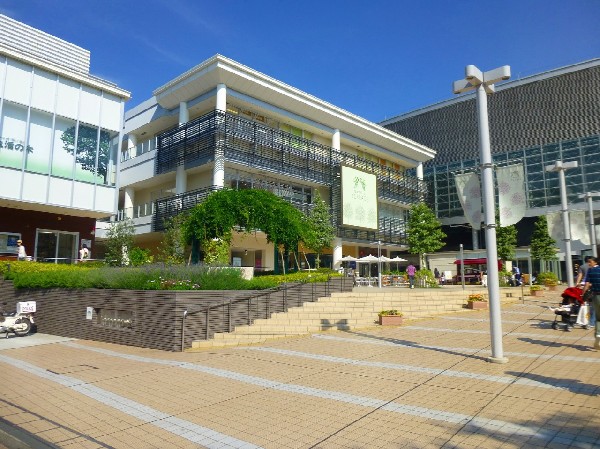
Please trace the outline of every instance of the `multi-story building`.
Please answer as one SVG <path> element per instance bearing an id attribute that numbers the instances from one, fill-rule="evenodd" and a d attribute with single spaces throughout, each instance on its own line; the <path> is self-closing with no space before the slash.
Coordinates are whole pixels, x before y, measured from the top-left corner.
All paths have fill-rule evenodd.
<path id="1" fill-rule="evenodd" d="M 119 218 L 133 217 L 138 244 L 154 250 L 160 241 L 165 218 L 175 216 L 201 202 L 211 191 L 224 188 L 244 189 L 255 188 L 270 190 L 306 213 L 311 209 L 317 192 L 329 205 L 337 232 L 332 253 L 324 258 L 325 265 L 336 265 L 342 255 L 360 256 L 379 252 L 390 255 L 405 248 L 405 219 L 407 209 L 426 195 L 424 182 L 419 178 L 423 164 L 436 154 L 428 148 L 326 102 L 225 57 L 216 55 L 155 90 L 151 98 L 125 113 L 126 143 L 121 154 Z M 274 248 L 260 232 L 251 236 L 239 234 L 232 241 L 231 260 L 246 266 L 265 269 L 279 269 Z M 299 248 L 299 265 L 311 264 L 311 257 Z M 351 197 L 356 186 L 361 189 L 360 198 Z M 419 176 L 406 174 L 408 169 L 415 169 Z"/>
<path id="2" fill-rule="evenodd" d="M 600 192 L 600 58 L 496 85 L 496 93 L 488 97 L 491 148 L 493 161 L 496 166 L 523 164 L 525 173 L 527 206 L 525 218 L 517 225 L 520 245 L 528 246 L 535 217 L 559 210 L 561 204 L 558 173 L 546 171 L 546 167 L 560 160 L 565 162 L 576 161 L 579 167 L 565 171 L 569 210 L 588 210 L 586 201 L 582 196 L 587 192 Z M 467 223 L 456 190 L 453 174 L 479 170 L 479 148 L 475 94 L 467 94 L 387 120 L 382 125 L 432 148 L 437 152 L 436 157 L 427 163 L 424 170 L 424 178 L 428 185 L 428 200 L 451 236 L 448 248 L 456 252 L 459 243 L 477 249 L 483 237 L 482 231 L 471 236 L 463 225 Z M 591 247 L 573 242 L 577 259 Z M 600 197 L 594 197 L 593 209 L 600 208 Z M 558 246 L 564 251 L 564 242 L 558 241 Z"/>
<path id="3" fill-rule="evenodd" d="M 86 50 L 0 14 L 0 255 L 15 256 L 17 251 L 16 240 L 22 239 L 28 255 L 38 260 L 70 261 L 78 257 L 78 249 L 84 243 L 93 250 L 96 219 L 114 214 L 117 206 L 116 174 L 125 100 L 129 100 L 129 93 L 108 82 L 89 74 L 90 53 Z"/>

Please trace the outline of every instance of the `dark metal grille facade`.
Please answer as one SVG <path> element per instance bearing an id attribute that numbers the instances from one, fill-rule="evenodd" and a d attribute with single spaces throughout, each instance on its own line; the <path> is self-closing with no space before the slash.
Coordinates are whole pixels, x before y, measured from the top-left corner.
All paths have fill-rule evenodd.
<path id="1" fill-rule="evenodd" d="M 168 173 L 181 165 L 187 168 L 206 164 L 214 161 L 216 151 L 222 149 L 226 163 L 232 163 L 297 179 L 311 185 L 323 185 L 329 187 L 331 192 L 330 205 L 339 237 L 370 241 L 377 240 L 387 243 L 404 244 L 404 217 L 401 209 L 421 201 L 426 196 L 426 183 L 415 177 L 394 169 L 327 146 L 244 118 L 234 114 L 213 111 L 179 127 L 160 134 L 157 138 L 156 174 Z M 398 218 L 383 218 L 379 220 L 379 231 L 362 231 L 341 227 L 340 183 L 339 173 L 342 164 L 377 175 L 378 197 L 398 206 Z M 153 229 L 157 231 L 162 230 L 164 219 L 182 212 L 203 201 L 214 187 L 188 193 L 157 201 Z M 293 205 L 306 212 L 310 205 Z"/>
<path id="2" fill-rule="evenodd" d="M 600 136 L 597 135 L 578 139 L 568 140 L 521 150 L 493 154 L 493 161 L 496 166 L 502 166 L 523 163 L 525 172 L 527 205 L 529 209 L 561 205 L 558 172 L 545 172 L 545 167 L 554 164 L 558 159 L 566 162 L 577 161 L 578 168 L 565 171 L 565 177 L 567 188 L 567 199 L 570 204 L 582 202 L 581 194 L 600 191 Z M 454 174 L 479 170 L 479 159 L 470 159 L 427 167 L 424 171 L 424 177 L 429 187 L 428 203 L 434 206 L 438 218 L 459 217 L 465 215 L 457 195 Z"/>
<path id="3" fill-rule="evenodd" d="M 503 153 L 526 148 L 537 147 L 600 133 L 600 60 L 585 68 L 568 70 L 554 74 L 550 72 L 523 80 L 499 86 L 497 92 L 488 98 L 491 149 L 493 153 Z M 479 153 L 476 104 L 474 95 L 469 95 L 464 99 L 434 106 L 421 113 L 417 112 L 398 117 L 385 123 L 385 127 L 437 151 L 437 156 L 426 165 L 437 165 L 478 158 Z"/>

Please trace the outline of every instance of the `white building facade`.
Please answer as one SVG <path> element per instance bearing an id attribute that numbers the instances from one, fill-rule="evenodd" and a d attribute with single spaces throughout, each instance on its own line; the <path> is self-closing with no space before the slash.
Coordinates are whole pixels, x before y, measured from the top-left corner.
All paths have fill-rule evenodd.
<path id="1" fill-rule="evenodd" d="M 78 250 L 84 242 L 93 249 L 96 219 L 115 214 L 117 202 L 116 174 L 123 119 L 124 105 L 131 95 L 113 84 L 89 75 L 90 53 L 86 50 L 0 14 L 0 180 L 0 255 L 9 256 L 16 254 L 16 239 L 21 238 L 30 257 L 41 260 L 69 262 L 77 258 Z"/>
<path id="2" fill-rule="evenodd" d="M 210 192 L 224 188 L 242 189 L 251 188 L 266 189 L 285 199 L 306 214 L 311 208 L 317 194 L 329 205 L 337 235 L 329 255 L 325 255 L 325 266 L 337 267 L 343 255 L 359 256 L 379 253 L 392 255 L 405 249 L 405 221 L 408 208 L 423 199 L 425 186 L 422 180 L 404 172 L 415 167 L 420 174 L 422 163 L 436 155 L 432 150 L 304 92 L 220 55 L 216 55 L 155 90 L 151 98 L 125 113 L 126 142 L 122 147 L 120 171 L 120 218 L 129 217 L 135 221 L 137 244 L 154 250 L 160 241 L 165 219 L 176 215 L 203 201 Z M 235 235 L 231 249 L 231 264 L 279 271 L 276 250 L 259 231 L 250 235 Z M 369 190 L 362 201 L 355 201 L 343 177 L 363 177 L 365 182 L 353 185 Z M 306 248 L 300 248 L 288 265 L 303 268 L 311 267 L 314 255 Z"/>

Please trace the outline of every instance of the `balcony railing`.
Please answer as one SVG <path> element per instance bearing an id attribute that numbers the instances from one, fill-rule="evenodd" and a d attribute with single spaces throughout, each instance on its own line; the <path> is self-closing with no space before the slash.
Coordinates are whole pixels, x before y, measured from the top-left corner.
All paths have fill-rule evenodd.
<path id="1" fill-rule="evenodd" d="M 166 173 L 173 170 L 180 165 L 191 167 L 205 164 L 213 161 L 216 148 L 222 149 L 226 161 L 327 186 L 333 185 L 340 166 L 345 165 L 377 175 L 379 194 L 381 198 L 410 205 L 422 201 L 426 193 L 426 184 L 417 178 L 390 167 L 347 153 L 338 151 L 314 141 L 255 122 L 236 115 L 219 111 L 212 111 L 177 128 L 164 132 L 157 137 L 157 153 L 156 174 Z"/>

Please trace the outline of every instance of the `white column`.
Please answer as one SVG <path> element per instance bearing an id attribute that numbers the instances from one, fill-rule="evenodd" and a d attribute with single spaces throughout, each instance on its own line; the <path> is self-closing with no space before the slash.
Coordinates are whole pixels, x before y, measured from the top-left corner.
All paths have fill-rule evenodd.
<path id="1" fill-rule="evenodd" d="M 176 194 L 181 194 L 186 192 L 187 186 L 187 177 L 184 164 L 182 164 L 177 166 L 176 171 Z M 180 102 L 179 109 L 179 126 L 186 124 L 189 120 L 189 111 L 187 107 L 187 102 Z M 183 159 L 183 153 L 179 156 Z"/>
<path id="2" fill-rule="evenodd" d="M 417 177 L 419 180 L 423 180 L 424 179 L 423 168 L 423 164 L 421 163 L 419 163 L 416 168 L 416 173 Z"/>
<path id="3" fill-rule="evenodd" d="M 217 86 L 216 103 L 216 109 L 220 111 L 226 111 L 227 95 L 227 88 L 225 84 L 218 84 Z"/>
<path id="4" fill-rule="evenodd" d="M 131 187 L 126 187 L 124 191 L 124 217 L 133 218 L 133 207 L 135 199 L 135 190 Z"/>
<path id="5" fill-rule="evenodd" d="M 189 120 L 189 112 L 187 106 L 187 102 L 180 102 L 179 109 L 179 124 L 180 126 L 188 122 Z"/>
<path id="6" fill-rule="evenodd" d="M 186 192 L 187 190 L 187 176 L 184 165 L 178 165 L 176 171 L 176 194 L 181 194 Z"/>
<path id="7" fill-rule="evenodd" d="M 335 129 L 333 130 L 332 141 L 332 148 L 339 150 L 341 149 L 341 142 L 340 131 L 339 129 Z"/>
<path id="8" fill-rule="evenodd" d="M 133 134 L 128 134 L 127 139 L 127 150 L 129 153 L 129 158 L 137 156 L 137 152 L 136 148 L 137 144 L 137 137 Z"/>
<path id="9" fill-rule="evenodd" d="M 223 142 L 221 141 L 221 137 L 218 137 L 216 142 L 213 172 L 213 185 L 221 189 L 224 185 L 224 160 L 225 162 L 223 147 Z M 227 95 L 227 88 L 225 84 L 217 84 L 216 104 L 215 106 L 217 111 L 224 112 L 226 111 Z"/>
<path id="10" fill-rule="evenodd" d="M 335 237 L 333 241 L 333 269 L 336 270 L 340 268 L 341 261 L 339 260 L 343 257 L 342 250 L 342 240 L 343 239 Z"/>

